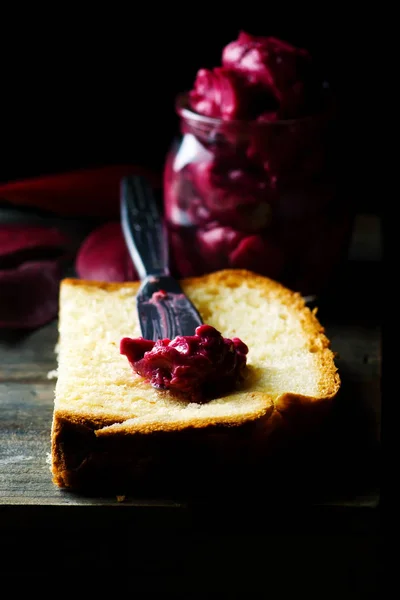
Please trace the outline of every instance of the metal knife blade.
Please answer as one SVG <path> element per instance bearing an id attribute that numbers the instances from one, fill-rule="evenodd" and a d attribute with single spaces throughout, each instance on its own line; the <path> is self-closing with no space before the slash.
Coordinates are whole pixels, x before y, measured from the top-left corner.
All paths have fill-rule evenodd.
<path id="1" fill-rule="evenodd" d="M 139 321 L 143 338 L 155 341 L 164 338 L 172 339 L 178 335 L 186 336 L 195 334 L 195 330 L 202 322 L 199 312 L 183 291 L 178 281 L 170 275 L 168 263 L 168 248 L 167 237 L 162 217 L 161 217 L 153 191 L 145 178 L 140 175 L 122 178 L 120 198 L 121 225 L 127 247 L 141 281 L 136 298 Z"/>

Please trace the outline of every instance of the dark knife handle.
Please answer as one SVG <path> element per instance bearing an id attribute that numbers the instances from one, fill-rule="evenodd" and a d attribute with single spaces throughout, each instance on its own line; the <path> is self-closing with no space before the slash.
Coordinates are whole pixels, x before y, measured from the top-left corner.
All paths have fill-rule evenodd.
<path id="1" fill-rule="evenodd" d="M 153 191 L 146 179 L 141 176 L 129 176 L 123 178 L 121 182 L 120 198 L 121 206 L 121 225 L 128 249 L 138 274 L 141 280 L 150 275 L 169 275 L 168 260 L 168 245 L 163 221 L 158 209 Z"/>

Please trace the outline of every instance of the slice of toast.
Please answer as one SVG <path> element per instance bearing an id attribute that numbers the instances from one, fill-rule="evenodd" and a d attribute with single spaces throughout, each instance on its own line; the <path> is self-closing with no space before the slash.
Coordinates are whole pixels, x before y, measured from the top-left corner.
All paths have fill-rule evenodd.
<path id="1" fill-rule="evenodd" d="M 199 310 L 204 323 L 214 326 L 225 337 L 239 337 L 249 348 L 245 381 L 229 394 L 202 404 L 188 403 L 166 391 L 157 390 L 132 370 L 126 357 L 120 354 L 119 347 L 121 337 L 140 337 L 135 298 L 139 282 L 112 284 L 74 279 L 63 279 L 60 290 L 58 368 L 51 438 L 51 468 L 54 483 L 60 487 L 108 489 L 123 494 L 142 481 L 154 481 L 159 477 L 170 482 L 193 479 L 258 460 L 273 447 L 272 440 L 294 435 L 320 418 L 339 390 L 340 380 L 330 343 L 315 313 L 306 307 L 302 297 L 272 280 L 244 270 L 225 270 L 205 276 L 183 280 L 181 286 Z"/>

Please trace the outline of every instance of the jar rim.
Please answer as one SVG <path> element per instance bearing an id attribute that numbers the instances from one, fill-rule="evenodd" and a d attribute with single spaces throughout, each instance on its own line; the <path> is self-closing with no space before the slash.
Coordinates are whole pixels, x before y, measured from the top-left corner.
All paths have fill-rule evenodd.
<path id="1" fill-rule="evenodd" d="M 178 115 L 184 119 L 194 121 L 204 125 L 229 127 L 236 128 L 265 128 L 277 126 L 289 126 L 299 124 L 303 124 L 317 120 L 326 116 L 332 112 L 332 105 L 325 110 L 302 117 L 289 119 L 283 119 L 272 121 L 240 120 L 226 120 L 216 117 L 209 117 L 196 112 L 189 107 L 188 96 L 188 91 L 177 95 L 175 102 L 175 109 Z"/>

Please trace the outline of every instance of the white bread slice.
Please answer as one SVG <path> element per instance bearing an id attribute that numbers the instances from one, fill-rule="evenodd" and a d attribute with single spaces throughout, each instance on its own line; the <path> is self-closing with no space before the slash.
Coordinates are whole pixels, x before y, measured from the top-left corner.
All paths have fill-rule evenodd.
<path id="1" fill-rule="evenodd" d="M 135 299 L 138 282 L 114 284 L 73 279 L 62 280 L 60 291 L 58 376 L 56 385 L 52 432 L 52 473 L 54 483 L 61 487 L 96 487 L 99 482 L 123 492 L 153 464 L 165 474 L 184 469 L 191 459 L 192 468 L 206 465 L 206 457 L 220 466 L 227 458 L 234 462 L 239 457 L 259 456 L 268 446 L 271 433 L 278 430 L 287 432 L 312 421 L 332 401 L 340 388 L 340 380 L 328 339 L 315 314 L 306 307 L 302 297 L 270 279 L 242 270 L 225 270 L 201 277 L 182 280 L 182 287 L 197 307 L 204 322 L 213 326 L 225 337 L 238 337 L 249 346 L 245 381 L 228 395 L 203 404 L 188 404 L 167 391 L 159 391 L 133 372 L 126 358 L 119 351 L 120 338 L 140 336 Z"/>

